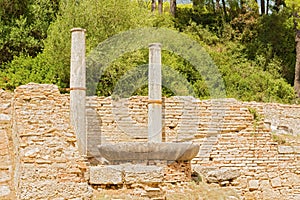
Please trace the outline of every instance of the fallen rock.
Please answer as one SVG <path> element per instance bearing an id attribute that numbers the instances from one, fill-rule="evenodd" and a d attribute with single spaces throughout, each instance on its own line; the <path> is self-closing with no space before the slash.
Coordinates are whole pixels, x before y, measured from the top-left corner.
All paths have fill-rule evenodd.
<path id="1" fill-rule="evenodd" d="M 235 179 L 240 176 L 240 171 L 238 170 L 228 169 L 224 168 L 222 169 L 210 171 L 207 174 L 207 178 L 206 176 L 207 181 L 211 183 L 214 183 L 219 182 L 217 183 L 228 181 L 233 181 L 231 180 Z"/>

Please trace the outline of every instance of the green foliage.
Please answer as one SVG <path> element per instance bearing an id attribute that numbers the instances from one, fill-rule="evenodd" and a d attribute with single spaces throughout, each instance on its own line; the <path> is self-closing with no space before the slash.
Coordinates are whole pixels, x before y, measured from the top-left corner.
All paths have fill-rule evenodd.
<path id="1" fill-rule="evenodd" d="M 148 20 L 149 14 L 144 8 L 142 8 L 136 3 L 129 0 L 114 0 L 116 1 L 106 0 L 101 1 L 95 0 L 86 0 L 78 2 L 70 1 L 63 2 L 61 5 L 60 15 L 56 21 L 51 26 L 48 32 L 48 37 L 45 43 L 45 48 L 44 53 L 48 55 L 51 59 L 47 61 L 53 66 L 55 66 L 55 71 L 57 71 L 57 77 L 60 77 L 61 83 L 60 87 L 68 87 L 69 78 L 70 52 L 70 30 L 74 27 L 82 27 L 87 30 L 86 45 L 87 54 L 102 41 L 120 32 L 149 24 Z"/>
<path id="2" fill-rule="evenodd" d="M 261 116 L 255 108 L 249 107 L 248 109 L 249 111 L 253 116 L 254 121 L 258 122 L 261 121 Z"/>
<path id="3" fill-rule="evenodd" d="M 264 70 L 260 64 L 259 60 L 248 60 L 245 54 L 243 54 L 243 50 L 245 47 L 235 42 L 229 42 L 224 45 L 214 47 L 219 51 L 213 50 L 215 51 L 210 50 L 211 55 L 219 68 L 223 76 L 226 86 L 227 96 L 246 101 L 278 102 L 287 103 L 292 102 L 295 98 L 295 94 L 293 89 L 284 79 L 279 76 L 274 75 L 269 72 Z M 280 67 L 276 61 L 271 61 L 266 67 L 271 69 L 275 66 Z"/>
<path id="4" fill-rule="evenodd" d="M 256 101 L 289 103 L 295 101 L 295 94 L 292 85 L 294 81 L 295 52 L 294 45 L 294 27 L 292 14 L 299 11 L 300 5 L 298 1 L 285 1 L 290 9 L 285 8 L 269 15 L 259 16 L 257 3 L 253 0 L 245 0 L 243 6 L 236 0 L 226 1 L 226 15 L 222 7 L 218 7 L 210 1 L 202 0 L 195 6 L 190 5 L 178 6 L 176 18 L 168 13 L 168 3 L 164 3 L 165 11 L 162 15 L 150 12 L 150 1 L 114 0 L 83 0 L 79 1 L 67 0 L 10 0 L 0 0 L 0 68 L 0 87 L 12 90 L 17 86 L 28 82 L 53 83 L 62 88 L 69 87 L 70 45 L 70 29 L 76 27 L 86 28 L 86 44 L 87 56 L 98 44 L 119 33 L 132 29 L 143 27 L 163 27 L 182 32 L 204 47 L 218 67 L 226 86 L 227 96 L 246 101 Z M 124 54 L 113 62 L 102 75 L 97 88 L 97 95 L 113 95 L 119 83 L 125 83 L 123 89 L 130 91 L 130 94 L 120 92 L 125 95 L 147 95 L 146 79 L 139 79 L 139 75 L 146 75 L 147 71 L 142 66 L 148 63 L 148 49 L 140 49 L 140 50 Z M 191 85 L 191 93 L 200 98 L 209 98 L 210 94 L 207 83 L 193 65 L 179 55 L 164 50 L 162 56 L 164 77 L 170 77 L 164 81 L 163 96 L 179 95 L 181 91 L 186 91 L 185 84 Z M 175 82 L 179 78 L 184 78 L 188 82 Z"/>
<path id="5" fill-rule="evenodd" d="M 138 51 L 127 53 L 112 63 L 106 70 L 99 81 L 97 88 L 97 95 L 102 96 L 109 96 L 114 94 L 123 97 L 128 97 L 132 95 L 143 95 L 147 96 L 148 92 L 147 82 L 148 68 L 148 49 L 143 49 Z M 163 86 L 162 95 L 167 97 L 175 95 L 182 95 L 193 94 L 198 97 L 205 98 L 209 98 L 209 92 L 204 81 L 197 70 L 188 62 L 179 56 L 167 51 L 162 51 L 162 55 L 163 67 L 162 66 Z M 119 90 L 117 84 L 121 84 L 121 88 Z M 182 79 L 186 80 L 187 82 L 180 81 Z M 137 89 L 136 86 L 142 86 Z"/>
<path id="6" fill-rule="evenodd" d="M 52 67 L 47 63 L 47 59 L 43 58 L 41 54 L 36 57 L 36 58 L 32 59 L 31 57 L 23 55 L 18 56 L 20 57 L 15 57 L 8 67 L 5 72 L 0 72 L 0 77 L 2 77 L 2 80 L 0 82 L 0 86 L 1 88 L 5 88 L 11 90 L 20 85 L 30 83 L 28 82 L 43 83 L 55 83 L 55 72 Z"/>
<path id="7" fill-rule="evenodd" d="M 27 0 L 23 1 L 19 0 L 0 0 L 0 51 L 1 55 L 0 60 L 0 65 L 11 61 L 13 57 L 24 53 L 34 57 L 43 49 L 43 44 L 42 40 L 46 38 L 47 34 L 46 33 L 48 28 L 50 24 L 55 18 L 55 14 L 58 8 L 58 1 L 48 0 L 37 0 L 31 1 Z M 5 66 L 0 67 L 5 69 Z"/>
<path id="8" fill-rule="evenodd" d="M 290 14 L 285 8 L 282 12 L 278 13 L 273 13 L 269 15 L 262 16 L 258 21 L 256 27 L 255 25 L 255 30 L 252 31 L 253 39 L 245 42 L 246 46 L 245 51 L 249 59 L 255 59 L 259 58 L 262 67 L 266 72 L 272 70 L 272 74 L 276 76 L 280 75 L 281 77 L 285 78 L 288 83 L 293 84 L 294 80 L 294 68 L 296 59 L 294 45 L 295 47 L 293 24 L 289 18 Z M 280 62 L 279 67 L 276 72 L 273 67 L 267 66 L 275 62 Z M 261 58 L 263 58 L 263 62 Z"/>
<path id="9" fill-rule="evenodd" d="M 212 31 L 221 33 L 223 28 L 224 22 L 222 15 L 219 13 L 215 13 L 207 12 L 207 10 L 206 9 L 202 9 L 190 7 L 184 7 L 182 6 L 177 8 L 177 16 L 175 20 L 175 26 L 181 31 L 182 31 L 188 26 L 192 23 L 194 23 L 198 25 L 203 25 L 201 26 L 207 27 Z"/>
<path id="10" fill-rule="evenodd" d="M 300 1 L 298 0 L 285 0 L 286 5 L 291 8 L 298 10 L 300 9 Z"/>
<path id="11" fill-rule="evenodd" d="M 272 139 L 275 143 L 276 142 L 280 145 L 286 145 L 287 143 L 285 136 L 273 133 L 272 134 Z"/>
<path id="12" fill-rule="evenodd" d="M 100 1 L 94 0 L 74 1 L 68 0 L 70 1 L 61 1 L 58 16 L 54 23 L 52 23 L 47 32 L 47 37 L 44 42 L 45 46 L 42 54 L 39 59 L 29 62 L 34 64 L 36 68 L 43 68 L 44 62 L 47 62 L 47 66 L 51 66 L 51 70 L 55 73 L 52 80 L 62 88 L 69 86 L 70 47 L 70 30 L 74 27 L 84 27 L 87 31 L 86 46 L 87 53 L 99 43 L 109 37 L 117 33 L 144 25 L 150 24 L 149 16 L 149 12 L 136 3 L 129 0 L 117 0 L 113 1 L 109 0 Z M 8 64 L 7 68 L 13 67 L 11 66 L 15 64 Z M 11 78 L 16 74 L 10 74 Z M 5 73 L 12 73 L 9 70 Z M 25 42 L 27 45 L 32 43 Z M 29 60 L 34 58 L 27 57 Z M 11 85 L 18 86 L 15 83 Z"/>

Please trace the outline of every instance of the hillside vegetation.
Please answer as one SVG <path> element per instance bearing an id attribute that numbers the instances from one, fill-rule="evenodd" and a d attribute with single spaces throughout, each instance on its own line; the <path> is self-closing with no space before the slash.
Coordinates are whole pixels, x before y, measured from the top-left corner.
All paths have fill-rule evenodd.
<path id="1" fill-rule="evenodd" d="M 152 6 L 150 1 L 136 0 L 77 0 L 0 0 L 0 69 L 0 87 L 7 90 L 12 90 L 18 86 L 29 82 L 57 84 L 61 88 L 69 88 L 70 64 L 70 30 L 74 27 L 81 27 L 86 29 L 87 56 L 101 43 L 115 35 L 130 30 L 146 27 L 152 27 L 169 29 L 180 33 L 201 45 L 212 59 L 222 76 L 226 90 L 226 96 L 245 101 L 279 102 L 286 103 L 298 103 L 294 89 L 296 58 L 295 37 L 298 29 L 296 15 L 297 4 L 289 4 L 289 1 L 268 1 L 267 7 L 263 9 L 255 0 L 230 0 L 222 1 L 206 0 L 194 1 L 194 4 L 182 5 L 178 4 L 176 11 L 169 13 L 170 5 L 167 1 L 163 5 L 163 11 L 159 11 Z M 126 52 L 111 63 L 101 75 L 95 94 L 107 96 L 112 95 L 119 79 L 131 70 L 148 63 L 148 50 L 144 48 L 130 52 Z M 194 95 L 202 99 L 210 98 L 210 92 L 206 81 L 192 64 L 172 51 L 162 50 L 163 65 L 173 69 L 186 79 L 191 86 Z M 134 91 L 131 95 L 147 95 L 147 86 L 144 85 Z M 165 96 L 177 95 L 177 93 L 164 86 L 163 92 Z"/>

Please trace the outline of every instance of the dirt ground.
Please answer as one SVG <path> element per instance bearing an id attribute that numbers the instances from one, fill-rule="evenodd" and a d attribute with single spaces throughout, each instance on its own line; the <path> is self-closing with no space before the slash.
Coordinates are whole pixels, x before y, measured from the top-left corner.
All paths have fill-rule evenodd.
<path id="1" fill-rule="evenodd" d="M 198 185 L 194 182 L 188 182 L 190 183 L 178 184 L 167 184 L 158 188 L 153 188 L 142 186 L 138 186 L 133 189 L 122 188 L 120 189 L 99 189 L 94 191 L 94 196 L 93 200 L 126 200 L 153 199 L 160 200 L 158 199 L 177 200 L 236 200 L 240 199 L 237 193 L 233 189 L 220 187 L 219 185 L 208 184 L 201 182 Z"/>

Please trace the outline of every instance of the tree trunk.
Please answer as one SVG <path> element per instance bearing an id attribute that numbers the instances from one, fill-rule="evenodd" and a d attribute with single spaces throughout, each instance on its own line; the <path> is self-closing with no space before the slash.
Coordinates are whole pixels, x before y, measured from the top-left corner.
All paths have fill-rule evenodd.
<path id="1" fill-rule="evenodd" d="M 176 14 L 176 0 L 170 0 L 170 11 L 171 13 L 175 18 Z"/>
<path id="2" fill-rule="evenodd" d="M 275 5 L 278 9 L 281 4 L 282 0 L 276 0 Z"/>
<path id="3" fill-rule="evenodd" d="M 227 15 L 226 8 L 225 0 L 222 0 L 223 10 L 225 18 L 227 19 Z"/>
<path id="4" fill-rule="evenodd" d="M 261 15 L 264 15 L 265 13 L 265 0 L 261 0 Z"/>
<path id="5" fill-rule="evenodd" d="M 158 8 L 159 14 L 162 14 L 163 12 L 163 0 L 158 0 Z"/>
<path id="6" fill-rule="evenodd" d="M 245 5 L 245 0 L 240 0 L 241 12 L 243 14 L 247 13 L 246 12 Z"/>
<path id="7" fill-rule="evenodd" d="M 216 10 L 214 0 L 211 0 L 211 6 L 213 10 L 214 13 L 216 13 Z"/>
<path id="8" fill-rule="evenodd" d="M 296 93 L 299 98 L 300 96 L 300 30 L 297 30 L 295 41 L 296 41 L 296 58 L 295 73 L 294 88 Z"/>
<path id="9" fill-rule="evenodd" d="M 151 9 L 152 13 L 156 8 L 156 0 L 152 0 Z"/>
<path id="10" fill-rule="evenodd" d="M 267 0 L 266 9 L 266 13 L 268 16 L 269 8 L 269 0 Z"/>
<path id="11" fill-rule="evenodd" d="M 216 0 L 216 11 L 218 12 L 220 9 L 220 0 Z"/>

